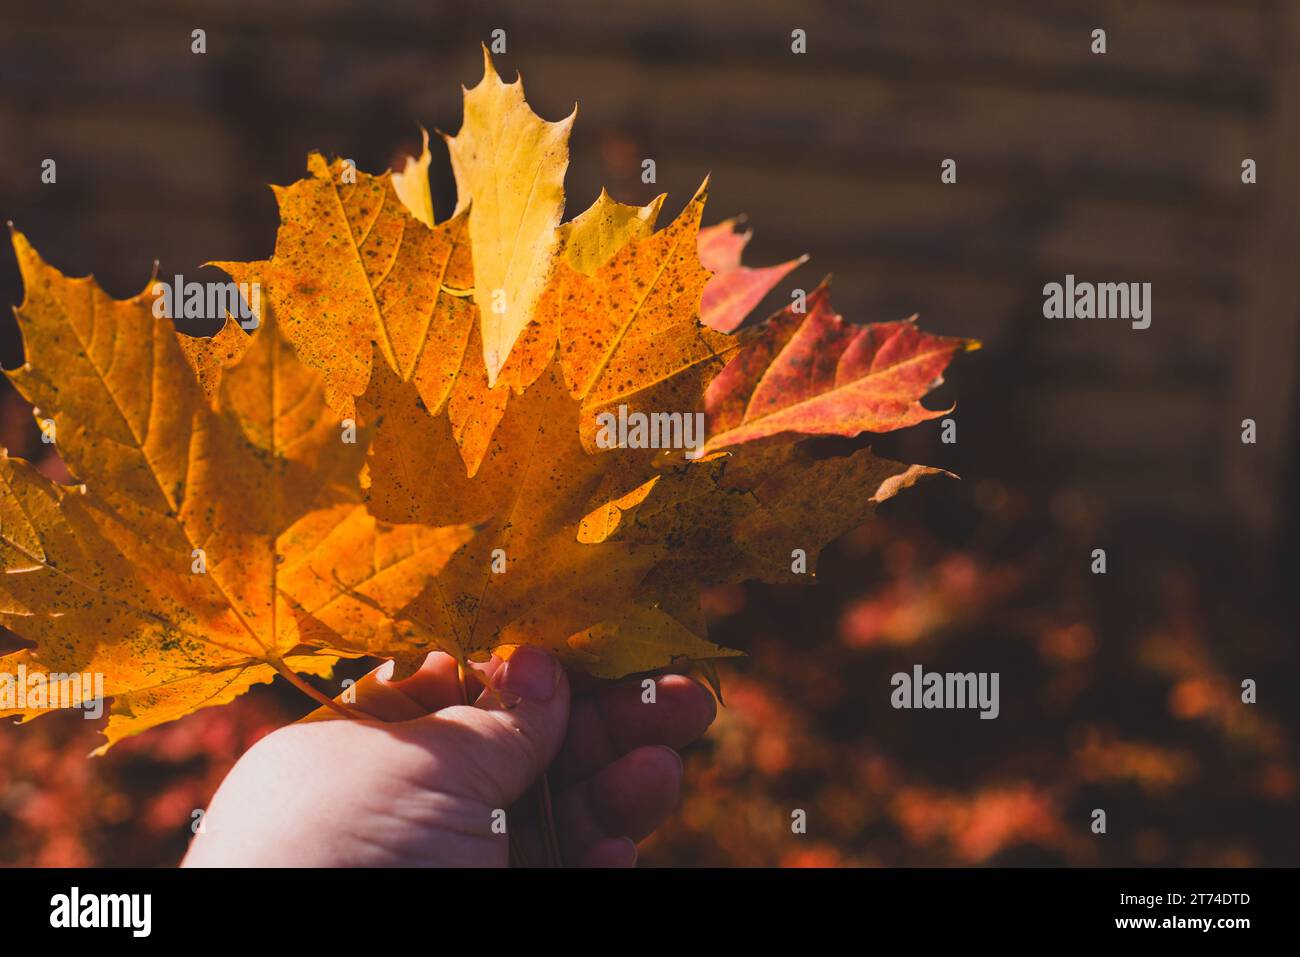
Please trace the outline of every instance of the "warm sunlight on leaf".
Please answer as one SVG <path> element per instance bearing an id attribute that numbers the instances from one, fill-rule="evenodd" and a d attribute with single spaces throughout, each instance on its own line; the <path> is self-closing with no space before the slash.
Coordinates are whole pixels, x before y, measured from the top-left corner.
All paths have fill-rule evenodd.
<path id="1" fill-rule="evenodd" d="M 525 644 L 546 647 L 571 667 L 609 678 L 696 661 L 717 681 L 710 661 L 737 654 L 709 639 L 702 589 L 729 582 L 812 583 L 823 547 L 869 519 L 879 503 L 941 470 L 879 458 L 868 448 L 813 453 L 807 437 L 890 431 L 939 415 L 919 403 L 966 340 L 923 335 L 911 321 L 853 327 L 832 312 L 824 286 L 809 297 L 807 315 L 788 309 L 762 323 L 745 323 L 761 299 L 803 259 L 757 270 L 739 264 L 747 238 L 731 220 L 702 231 L 708 180 L 667 225 L 655 229 L 665 197 L 634 207 L 602 193 L 571 222 L 560 224 L 571 117 L 551 124 L 531 112 L 519 82 L 504 84 L 487 56 L 483 81 L 464 93 L 464 126 L 446 141 L 459 193 L 455 214 L 434 224 L 427 147 L 399 173 L 369 174 L 312 152 L 306 178 L 275 190 L 281 223 L 268 261 L 218 264 L 240 283 L 258 284 L 260 314 L 203 339 L 180 336 L 148 290 L 121 302 L 44 264 L 19 233 L 13 237 L 27 296 L 17 312 L 28 363 L 9 375 L 17 389 L 50 420 L 75 487 L 55 485 L 22 460 L 0 459 L 0 585 L 8 627 L 36 645 L 4 660 L 58 672 L 103 671 L 113 704 L 109 741 L 235 696 L 277 674 L 319 697 L 296 673 L 326 674 L 338 657 L 393 657 L 405 668 L 437 648 L 468 664 Z"/>
<path id="2" fill-rule="evenodd" d="M 4 612 L 8 627 L 37 644 L 26 660 L 50 673 L 100 672 L 113 703 L 109 743 L 205 704 L 218 703 L 277 673 L 326 673 L 336 654 L 358 654 L 393 643 L 394 617 L 472 535 L 470 528 L 392 525 L 376 520 L 363 506 L 357 481 L 366 446 L 343 441 L 339 420 L 326 407 L 319 374 L 300 364 L 269 315 L 207 396 L 169 319 L 154 318 L 151 294 L 113 301 L 90 279 L 68 279 L 42 261 L 21 234 L 13 238 L 27 293 L 17 312 L 28 362 L 9 376 L 16 388 L 55 421 L 61 454 L 82 487 L 56 486 L 18 458 L 0 460 Z"/>

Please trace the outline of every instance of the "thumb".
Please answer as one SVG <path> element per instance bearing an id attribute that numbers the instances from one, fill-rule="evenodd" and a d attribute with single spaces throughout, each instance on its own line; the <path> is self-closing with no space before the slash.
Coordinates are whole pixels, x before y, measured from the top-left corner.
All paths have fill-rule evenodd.
<path id="1" fill-rule="evenodd" d="M 455 760 L 446 761 L 442 786 L 456 789 L 492 806 L 506 807 L 519 799 L 555 758 L 566 734 L 571 691 L 564 670 L 550 654 L 537 648 L 522 645 L 490 675 L 487 687 L 475 705 L 445 708 L 424 719 L 441 744 L 455 753 Z"/>

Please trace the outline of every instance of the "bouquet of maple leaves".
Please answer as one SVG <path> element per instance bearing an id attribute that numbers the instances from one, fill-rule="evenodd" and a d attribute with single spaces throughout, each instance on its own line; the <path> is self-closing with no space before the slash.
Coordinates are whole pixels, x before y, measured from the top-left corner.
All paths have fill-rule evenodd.
<path id="1" fill-rule="evenodd" d="M 740 265 L 747 237 L 730 222 L 701 230 L 707 183 L 668 226 L 655 230 L 663 196 L 643 208 L 619 204 L 603 193 L 587 211 L 561 225 L 571 117 L 552 124 L 531 112 L 519 81 L 504 84 L 485 55 L 485 78 L 465 93 L 463 129 L 447 141 L 460 201 L 452 217 L 436 222 L 429 195 L 428 148 L 402 172 L 370 176 L 312 153 L 307 178 L 276 191 L 282 222 L 268 261 L 215 264 L 263 291 L 258 325 L 250 335 L 232 319 L 210 339 L 180 335 L 148 290 L 119 302 L 87 278 L 67 278 L 42 260 L 20 232 L 12 236 L 26 291 L 18 315 L 27 360 L 8 377 L 53 428 L 62 458 L 80 485 L 56 485 L 20 458 L 0 457 L 0 607 L 6 625 L 32 646 L 0 659 L 0 672 L 100 673 L 112 702 L 104 745 L 235 696 L 278 675 L 345 714 L 301 675 L 328 676 L 341 656 L 393 658 L 399 678 L 436 649 L 468 666 L 526 643 L 546 647 L 568 666 L 606 677 L 714 660 L 737 653 L 710 642 L 699 603 L 702 586 L 731 581 L 808 582 L 823 545 L 869 518 L 876 503 L 941 470 L 879 459 L 869 450 L 812 456 L 807 437 L 893 431 L 943 414 L 920 404 L 955 353 L 976 343 L 922 333 L 912 321 L 850 326 L 832 311 L 826 285 L 760 324 L 744 319 L 799 260 L 760 270 Z M 707 413 L 707 437 L 702 449 L 605 448 L 596 441 L 598 415 L 616 411 Z M 0 711 L 27 719 L 45 711 L 31 706 Z"/>

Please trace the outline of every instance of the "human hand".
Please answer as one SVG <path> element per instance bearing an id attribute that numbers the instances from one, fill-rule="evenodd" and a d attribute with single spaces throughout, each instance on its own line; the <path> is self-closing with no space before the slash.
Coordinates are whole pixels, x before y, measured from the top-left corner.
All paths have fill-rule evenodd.
<path id="1" fill-rule="evenodd" d="M 531 863 L 544 860 L 544 843 L 535 808 L 521 800 L 547 771 L 563 862 L 586 866 L 634 866 L 636 843 L 661 825 L 678 803 L 683 767 L 675 751 L 701 736 L 715 717 L 714 699 L 701 685 L 679 674 L 657 677 L 654 703 L 643 703 L 641 679 L 581 684 L 572 694 L 568 677 L 551 655 L 523 646 L 506 662 L 493 658 L 470 682 L 472 705 L 462 704 L 464 691 L 454 658 L 436 652 L 405 682 L 388 682 L 389 662 L 357 682 L 354 709 L 377 720 L 342 720 L 324 709 L 259 741 L 238 761 L 215 794 L 182 866 L 506 866 L 512 837 Z M 492 825 L 504 809 L 508 834 L 494 833 Z"/>

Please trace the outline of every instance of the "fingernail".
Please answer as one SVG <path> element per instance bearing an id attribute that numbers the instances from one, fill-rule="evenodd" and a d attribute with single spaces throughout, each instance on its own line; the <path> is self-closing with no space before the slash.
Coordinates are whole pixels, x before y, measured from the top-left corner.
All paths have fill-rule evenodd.
<path id="1" fill-rule="evenodd" d="M 534 647 L 524 646 L 516 649 L 510 657 L 495 674 L 493 683 L 495 688 L 516 695 L 522 699 L 540 703 L 548 701 L 552 698 L 558 686 L 561 674 L 559 664 L 548 654 Z"/>
<path id="2" fill-rule="evenodd" d="M 623 853 L 627 867 L 634 867 L 638 859 L 638 852 L 636 844 L 631 838 L 623 836 L 619 839 L 624 845 Z"/>
<path id="3" fill-rule="evenodd" d="M 675 760 L 677 767 L 678 776 L 680 781 L 684 776 L 684 763 L 679 753 L 674 749 L 665 745 L 658 746 L 671 755 Z"/>

